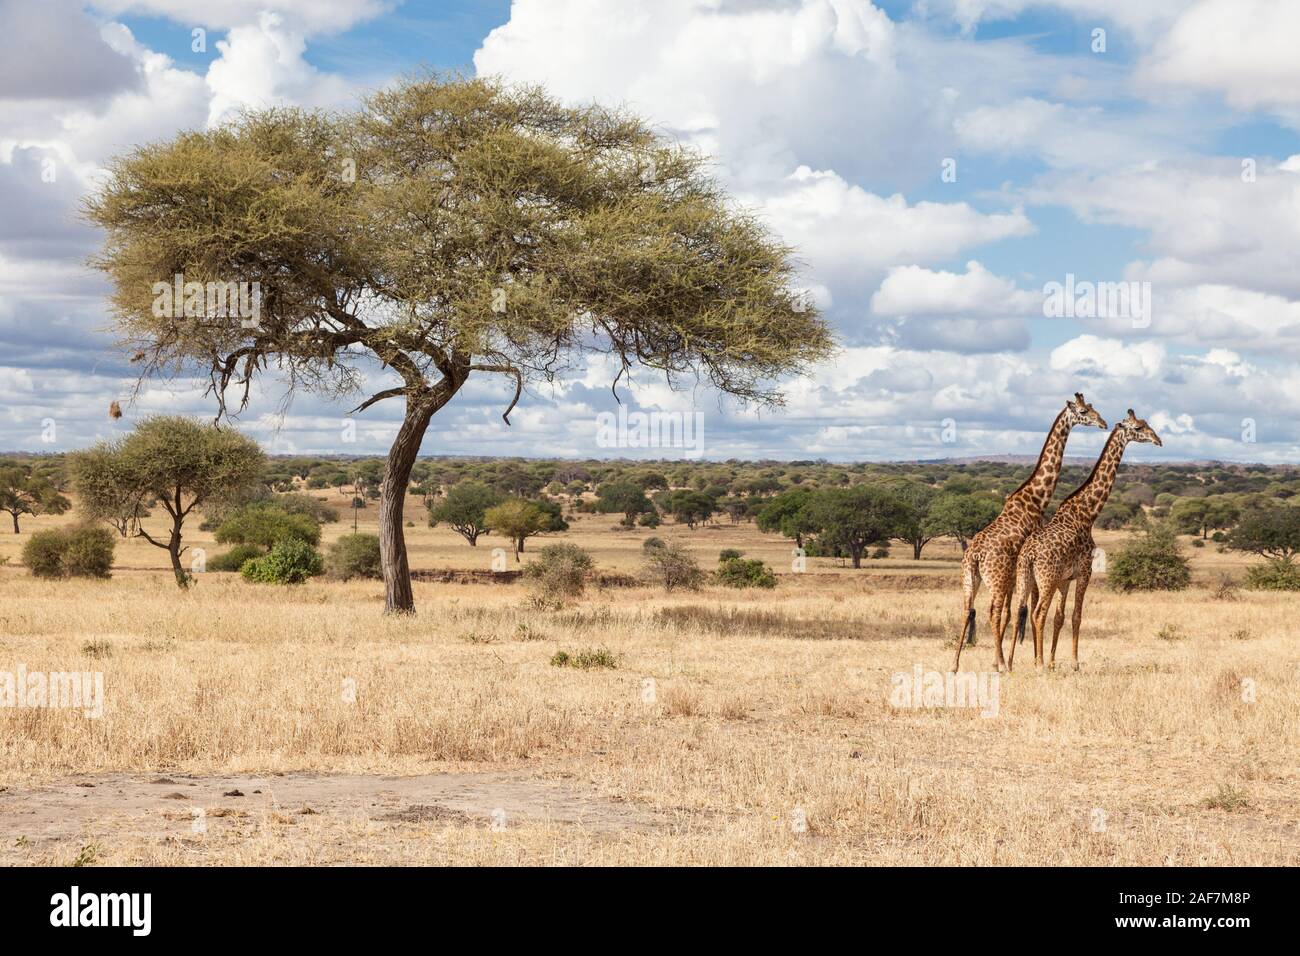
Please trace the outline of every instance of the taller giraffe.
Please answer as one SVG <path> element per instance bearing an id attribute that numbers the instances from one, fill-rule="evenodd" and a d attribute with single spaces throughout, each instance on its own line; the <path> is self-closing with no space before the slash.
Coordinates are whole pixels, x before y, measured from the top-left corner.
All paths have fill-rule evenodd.
<path id="1" fill-rule="evenodd" d="M 1036 668 L 1042 668 L 1044 635 L 1047 616 L 1057 591 L 1061 598 L 1055 615 L 1050 664 L 1054 667 L 1056 646 L 1064 620 L 1066 603 L 1071 580 L 1075 585 L 1072 627 L 1074 669 L 1078 669 L 1078 644 L 1084 596 L 1090 581 L 1095 544 L 1091 533 L 1094 522 L 1110 495 L 1126 445 L 1133 440 L 1162 446 L 1162 441 L 1146 421 L 1136 418 L 1131 408 L 1127 417 L 1116 424 L 1088 479 L 1062 503 L 1046 526 L 1033 532 L 1022 547 L 1017 563 L 1017 625 L 1010 649 L 1008 668 L 1013 661 L 1016 641 L 1023 640 L 1026 615 L 1032 610 Z"/>
<path id="2" fill-rule="evenodd" d="M 1071 429 L 1077 425 L 1095 425 L 1104 430 L 1108 424 L 1077 391 L 1073 400 L 1068 400 L 1049 431 L 1035 467 L 1029 478 L 1007 498 L 998 517 L 974 537 L 962 557 L 962 577 L 964 593 L 964 625 L 957 641 L 953 672 L 958 670 L 963 647 L 975 634 L 975 600 L 982 580 L 988 582 L 991 594 L 989 617 L 991 633 L 997 636 L 996 666 L 1000 672 L 1006 667 L 1000 646 L 1007 623 L 1015 580 L 1016 559 L 1025 540 L 1039 525 L 1043 511 L 1051 499 L 1059 478 L 1064 451 Z"/>

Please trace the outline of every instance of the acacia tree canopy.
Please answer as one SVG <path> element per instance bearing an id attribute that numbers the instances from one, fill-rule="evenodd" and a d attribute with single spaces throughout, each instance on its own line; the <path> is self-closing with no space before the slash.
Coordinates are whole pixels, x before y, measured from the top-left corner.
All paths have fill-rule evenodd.
<path id="1" fill-rule="evenodd" d="M 257 374 L 275 368 L 289 386 L 333 395 L 358 392 L 376 361 L 401 381 L 367 396 L 354 412 L 391 397 L 405 399 L 404 419 L 387 458 L 380 507 L 381 548 L 389 612 L 414 610 L 401 521 L 404 491 L 428 423 L 474 373 L 506 374 L 516 390 L 504 418 L 529 380 L 551 378 L 584 352 L 606 353 L 615 359 L 614 385 L 638 364 L 677 379 L 698 377 L 745 401 L 779 403 L 776 381 L 829 354 L 832 339 L 823 320 L 795 291 L 791 254 L 754 216 L 735 210 L 706 172 L 704 158 L 664 138 L 638 118 L 598 106 L 564 107 L 536 88 L 510 88 L 490 79 L 421 78 L 375 93 L 356 113 L 335 116 L 292 109 L 254 111 L 225 126 L 138 148 L 113 162 L 103 188 L 87 202 L 86 214 L 108 234 L 97 264 L 112 278 L 115 320 L 146 375 L 208 374 L 222 411 L 243 409 Z M 155 307 L 154 285 L 179 275 L 187 281 L 258 283 L 261 309 L 255 325 L 228 314 L 187 316 Z"/>

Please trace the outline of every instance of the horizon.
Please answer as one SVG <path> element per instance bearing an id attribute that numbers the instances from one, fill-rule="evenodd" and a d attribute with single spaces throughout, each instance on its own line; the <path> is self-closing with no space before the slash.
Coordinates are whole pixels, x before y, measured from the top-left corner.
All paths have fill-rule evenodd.
<path id="1" fill-rule="evenodd" d="M 482 2 L 235 0 L 200 7 L 182 0 L 55 0 L 38 6 L 0 0 L 8 65 L 0 74 L 0 206 L 0 445 L 68 451 L 114 435 L 149 413 L 214 414 L 205 379 L 148 380 L 140 387 L 109 326 L 106 279 L 86 266 L 103 237 L 78 215 L 111 158 L 139 145 L 221 125 L 242 109 L 284 105 L 347 111 L 365 94 L 417 69 L 451 70 L 545 87 L 562 102 L 622 104 L 677 140 L 708 155 L 719 184 L 795 250 L 801 288 L 833 325 L 840 353 L 784 385 L 786 406 L 770 411 L 739 408 L 697 382 L 675 392 L 644 368 L 619 386 L 636 412 L 709 416 L 702 449 L 712 459 L 928 460 L 936 455 L 1035 454 L 1063 399 L 1079 389 L 1108 415 L 1132 405 L 1166 438 L 1142 460 L 1284 463 L 1300 460 L 1300 280 L 1293 265 L 1300 224 L 1288 211 L 1300 181 L 1300 66 L 1263 41 L 1300 29 L 1300 5 L 1263 4 L 1231 34 L 1218 29 L 1232 5 L 1210 0 L 1120 8 L 1108 0 L 918 3 L 814 0 L 617 2 L 594 8 L 577 0 Z M 528 388 L 509 428 L 499 420 L 511 383 L 476 374 L 434 421 L 422 453 L 599 456 L 596 419 L 617 410 L 615 363 L 591 356 L 574 360 L 553 384 Z M 285 393 L 270 377 L 256 385 L 240 427 L 276 453 L 383 452 L 400 423 L 401 401 L 386 401 L 349 420 L 353 400 Z M 392 374 L 372 365 L 363 372 L 369 392 L 394 383 Z M 1101 436 L 1077 433 L 1071 448 L 1096 455 Z M 127 416 L 115 426 L 102 414 L 111 401 L 123 401 Z"/>

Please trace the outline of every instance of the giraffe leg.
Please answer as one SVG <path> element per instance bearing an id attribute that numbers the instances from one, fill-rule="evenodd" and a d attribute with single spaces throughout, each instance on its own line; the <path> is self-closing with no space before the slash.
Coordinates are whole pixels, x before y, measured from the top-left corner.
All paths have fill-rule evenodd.
<path id="1" fill-rule="evenodd" d="M 1078 646 L 1082 615 L 1084 596 L 1090 582 L 1091 566 L 1080 575 L 1076 583 L 1072 621 L 1072 639 L 1073 667 L 1074 671 L 1079 671 Z"/>
<path id="2" fill-rule="evenodd" d="M 979 572 L 973 561 L 969 563 L 963 559 L 963 577 L 964 603 L 962 619 L 962 629 L 957 638 L 955 656 L 952 670 L 954 674 L 958 671 L 962 649 L 968 640 L 973 640 L 975 627 L 975 602 L 980 586 L 980 577 Z"/>
<path id="3" fill-rule="evenodd" d="M 1036 606 L 1037 594 L 1030 564 L 1022 568 L 1018 567 L 1015 593 L 1017 598 L 1016 628 L 1011 641 L 1006 660 L 1008 672 L 1012 671 L 1016 644 L 1024 639 L 1027 619 Z"/>
<path id="4" fill-rule="evenodd" d="M 1058 588 L 1060 601 L 1057 605 L 1053 621 L 1053 632 L 1050 655 L 1049 669 L 1055 669 L 1055 655 L 1060 633 L 1065 620 L 1070 580 L 1066 579 Z"/>
<path id="5" fill-rule="evenodd" d="M 1035 659 L 1035 668 L 1041 671 L 1043 664 L 1044 641 L 1047 618 L 1055 593 L 1053 589 L 1047 588 L 1039 588 L 1040 597 L 1032 616 Z"/>
<path id="6" fill-rule="evenodd" d="M 998 672 L 1010 669 L 1003 655 L 1003 643 L 1007 628 L 1010 622 L 1013 594 L 1013 590 L 1009 587 L 1004 590 L 995 630 L 996 642 L 995 666 Z M 1014 639 L 1011 646 L 1014 647 Z"/>

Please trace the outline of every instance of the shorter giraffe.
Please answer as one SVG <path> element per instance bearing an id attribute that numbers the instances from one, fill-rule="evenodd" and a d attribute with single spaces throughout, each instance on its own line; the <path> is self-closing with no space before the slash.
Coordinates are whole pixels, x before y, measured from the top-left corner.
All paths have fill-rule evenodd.
<path id="1" fill-rule="evenodd" d="M 1091 528 L 1111 493 L 1125 446 L 1132 440 L 1162 446 L 1162 441 L 1146 421 L 1136 418 L 1131 408 L 1127 417 L 1116 424 L 1089 478 L 1064 501 L 1046 525 L 1030 534 L 1020 552 L 1016 567 L 1017 625 L 1006 662 L 1010 671 L 1017 641 L 1024 638 L 1026 617 L 1032 614 L 1036 668 L 1042 668 L 1044 633 L 1048 613 L 1058 591 L 1060 600 L 1054 619 L 1050 666 L 1054 668 L 1057 643 L 1064 621 L 1068 593 L 1071 582 L 1075 585 L 1072 625 L 1074 670 L 1079 670 L 1078 645 L 1084 597 L 1090 581 L 1095 546 Z"/>

